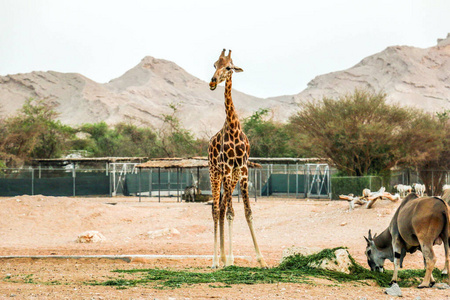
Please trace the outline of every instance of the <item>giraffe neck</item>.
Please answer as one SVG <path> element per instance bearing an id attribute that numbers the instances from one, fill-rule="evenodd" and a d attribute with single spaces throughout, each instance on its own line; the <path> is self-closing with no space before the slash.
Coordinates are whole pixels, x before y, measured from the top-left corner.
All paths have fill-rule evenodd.
<path id="1" fill-rule="evenodd" d="M 224 93 L 225 99 L 226 121 L 226 126 L 227 124 L 230 129 L 235 129 L 240 130 L 241 126 L 233 103 L 231 95 L 232 85 L 232 76 L 230 72 L 230 75 L 226 78 L 225 89 L 225 95 Z"/>

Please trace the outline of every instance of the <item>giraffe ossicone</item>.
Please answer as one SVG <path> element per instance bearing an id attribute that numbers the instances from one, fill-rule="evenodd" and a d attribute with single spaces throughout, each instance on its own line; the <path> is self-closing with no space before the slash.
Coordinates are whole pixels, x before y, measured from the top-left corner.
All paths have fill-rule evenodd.
<path id="1" fill-rule="evenodd" d="M 234 261 L 232 249 L 232 243 L 234 212 L 232 204 L 232 193 L 239 181 L 243 200 L 246 220 L 248 224 L 255 249 L 257 259 L 262 267 L 268 267 L 259 249 L 256 238 L 253 226 L 253 220 L 248 191 L 248 159 L 250 151 L 250 145 L 246 135 L 243 131 L 231 97 L 232 83 L 232 76 L 233 72 L 242 72 L 243 70 L 232 63 L 231 49 L 226 57 L 225 52 L 227 51 L 224 48 L 218 59 L 214 64 L 215 72 L 209 85 L 211 90 L 215 90 L 218 84 L 225 81 L 225 107 L 226 117 L 224 125 L 221 130 L 211 138 L 208 149 L 208 155 L 210 177 L 213 200 L 212 214 L 214 222 L 214 243 L 213 268 L 219 267 L 219 246 L 217 242 L 218 233 L 220 237 L 220 259 L 223 265 L 233 265 Z M 224 229 L 225 216 L 227 217 L 229 239 L 228 258 L 225 254 Z M 221 187 L 223 187 L 224 193 L 221 195 Z"/>

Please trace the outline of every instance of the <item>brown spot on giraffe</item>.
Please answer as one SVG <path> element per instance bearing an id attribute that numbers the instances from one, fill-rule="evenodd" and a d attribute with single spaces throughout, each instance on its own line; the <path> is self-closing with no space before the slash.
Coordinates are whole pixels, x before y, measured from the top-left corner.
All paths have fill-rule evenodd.
<path id="1" fill-rule="evenodd" d="M 257 260 L 263 268 L 268 266 L 260 252 L 253 227 L 252 214 L 249 198 L 248 187 L 248 172 L 247 161 L 250 147 L 249 142 L 245 134 L 242 130 L 231 96 L 233 71 L 240 72 L 244 70 L 235 66 L 231 58 L 231 49 L 226 57 L 224 48 L 219 58 L 214 65 L 216 70 L 209 85 L 211 90 L 215 90 L 218 84 L 225 81 L 225 101 L 226 119 L 223 128 L 211 138 L 208 149 L 209 155 L 209 167 L 213 201 L 212 215 L 214 222 L 214 242 L 213 269 L 219 266 L 218 232 L 220 235 L 220 259 L 224 265 L 232 265 L 234 262 L 232 250 L 232 228 L 234 216 L 234 210 L 232 206 L 232 193 L 239 181 L 242 192 L 246 218 L 255 248 Z M 224 229 L 224 224 L 225 214 L 228 221 L 229 235 L 229 245 L 228 258 L 225 254 Z M 223 186 L 224 192 L 221 197 L 221 187 Z"/>

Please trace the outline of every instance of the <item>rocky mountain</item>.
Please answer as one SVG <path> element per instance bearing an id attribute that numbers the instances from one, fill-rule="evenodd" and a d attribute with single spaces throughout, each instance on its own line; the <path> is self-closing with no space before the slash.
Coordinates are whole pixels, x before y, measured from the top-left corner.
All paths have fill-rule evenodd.
<path id="1" fill-rule="evenodd" d="M 54 72 L 52 71 L 0 76 L 0 107 L 1 115 L 7 115 L 12 114 L 23 105 L 27 98 L 46 98 L 53 102 L 59 115 L 59 119 L 64 123 L 72 125 L 104 121 L 111 125 L 123 121 L 130 121 L 137 125 L 151 124 L 157 128 L 161 126 L 165 115 L 172 114 L 173 110 L 170 106 L 174 104 L 177 108 L 177 115 L 185 127 L 191 130 L 198 136 L 210 136 L 220 129 L 223 124 L 225 116 L 224 107 L 224 87 L 220 86 L 213 92 L 209 90 L 209 84 L 193 76 L 172 62 L 151 57 L 145 57 L 138 65 L 128 71 L 120 77 L 105 84 L 95 82 L 79 74 Z M 263 99 L 251 96 L 237 91 L 233 91 L 233 100 L 241 118 L 249 116 L 255 111 L 261 108 L 269 108 L 276 120 L 286 120 L 292 110 L 296 108 L 295 103 L 289 103 L 290 99 Z"/>
<path id="2" fill-rule="evenodd" d="M 0 76 L 0 117 L 13 114 L 20 108 L 28 98 L 46 98 L 53 102 L 62 122 L 71 125 L 104 121 L 111 125 L 125 120 L 138 125 L 150 124 L 159 129 L 163 121 L 163 115 L 172 113 L 171 104 L 177 107 L 177 115 L 185 127 L 191 130 L 198 136 L 212 136 L 223 124 L 225 115 L 223 101 L 224 86 L 219 86 L 215 92 L 210 91 L 207 83 L 191 75 L 173 62 L 146 56 L 139 64 L 121 76 L 105 84 L 95 82 L 79 74 L 49 71 Z M 352 68 L 319 76 L 310 81 L 307 88 L 297 95 L 285 96 L 263 99 L 252 96 L 233 90 L 233 99 L 241 119 L 250 115 L 261 107 L 270 109 L 275 120 L 284 121 L 298 109 L 298 104 L 304 101 L 326 97 L 336 98 L 340 95 L 353 92 L 355 88 L 363 88 L 375 92 L 382 91 L 387 92 L 389 103 L 417 107 L 430 112 L 450 109 L 450 34 L 446 39 L 440 40 L 436 46 L 424 49 L 406 46 L 394 46 L 364 59 Z"/>
<path id="3" fill-rule="evenodd" d="M 308 83 L 308 87 L 299 94 L 288 97 L 292 102 L 300 102 L 313 99 L 320 99 L 324 97 L 336 98 L 340 95 L 353 92 L 355 88 L 368 90 L 374 92 L 384 91 L 387 95 L 388 103 L 419 108 L 429 112 L 441 111 L 450 109 L 450 33 L 446 39 L 440 39 L 436 46 L 424 49 L 406 46 L 397 46 L 389 47 L 381 52 L 365 58 L 356 65 L 349 69 L 318 76 Z"/>

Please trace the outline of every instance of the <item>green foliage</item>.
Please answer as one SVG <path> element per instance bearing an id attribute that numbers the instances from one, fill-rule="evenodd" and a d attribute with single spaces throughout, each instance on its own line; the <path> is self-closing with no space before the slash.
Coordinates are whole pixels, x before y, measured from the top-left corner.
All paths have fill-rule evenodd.
<path id="1" fill-rule="evenodd" d="M 73 137 L 75 132 L 71 127 L 61 124 L 61 122 L 55 120 L 57 115 L 49 101 L 29 99 L 23 106 L 18 115 L 8 118 L 4 120 L 0 132 L 0 157 L 8 166 L 18 166 L 28 161 L 32 158 L 48 158 L 59 157 L 69 146 L 69 142 Z"/>
<path id="2" fill-rule="evenodd" d="M 429 124 L 424 124 L 424 126 L 430 126 L 435 134 L 428 134 L 425 132 L 421 133 L 424 137 L 424 139 L 433 140 L 435 144 L 433 148 L 428 150 L 427 155 L 424 159 L 420 159 L 416 161 L 416 166 L 419 171 L 420 180 L 428 187 L 429 191 L 433 190 L 435 195 L 440 195 L 442 192 L 442 187 L 447 181 L 447 173 L 450 168 L 450 109 L 441 113 L 437 113 L 435 117 L 430 116 L 428 122 Z M 434 170 L 435 172 L 431 172 L 428 170 Z"/>
<path id="3" fill-rule="evenodd" d="M 206 155 L 207 141 L 199 139 L 195 139 L 192 133 L 183 127 L 176 115 L 177 109 L 176 105 L 171 104 L 172 114 L 168 115 L 164 115 L 164 125 L 157 131 L 148 126 L 146 127 L 138 127 L 132 124 L 126 123 L 118 123 L 113 127 L 108 125 L 104 122 L 93 124 L 85 124 L 81 126 L 80 132 L 88 136 L 74 140 L 74 150 L 87 150 L 93 157 L 112 156 L 131 157 L 135 156 L 156 158 L 154 157 L 184 157 Z"/>
<path id="4" fill-rule="evenodd" d="M 81 126 L 80 131 L 88 136 L 75 142 L 78 148 L 75 150 L 87 150 L 91 155 L 96 157 L 109 156 L 119 156 L 123 157 L 140 156 L 148 157 L 154 154 L 157 136 L 151 128 L 140 128 L 134 125 L 125 123 L 119 123 L 114 127 L 110 127 L 104 122 L 93 124 L 85 124 Z"/>
<path id="5" fill-rule="evenodd" d="M 205 157 L 208 145 L 208 141 L 200 139 L 195 139 L 193 134 L 182 126 L 180 121 L 176 115 L 178 111 L 178 105 L 171 103 L 168 107 L 172 110 L 171 114 L 163 114 L 164 123 L 158 134 L 158 140 L 157 147 L 161 157 L 181 157 L 204 156 Z"/>
<path id="6" fill-rule="evenodd" d="M 351 193 L 355 195 L 362 195 L 363 188 L 369 188 L 373 191 L 378 190 L 382 185 L 382 181 L 380 177 L 370 176 L 361 176 L 347 177 L 349 176 L 342 177 L 334 176 L 331 178 L 332 194 L 332 199 L 339 199 L 339 195 L 347 195 Z"/>
<path id="7" fill-rule="evenodd" d="M 343 247 L 339 247 L 332 249 L 325 249 L 318 253 L 308 256 L 296 255 L 286 258 L 279 266 L 267 269 L 238 267 L 234 266 L 225 268 L 215 271 L 194 272 L 188 271 L 178 271 L 154 269 L 117 270 L 113 272 L 120 274 L 127 274 L 128 278 L 121 277 L 116 279 L 112 278 L 104 282 L 92 282 L 89 284 L 123 287 L 130 287 L 142 285 L 150 285 L 157 288 L 177 288 L 189 286 L 202 283 L 210 283 L 212 287 L 224 287 L 236 284 L 271 284 L 283 282 L 286 283 L 305 283 L 314 284 L 313 277 L 323 278 L 334 281 L 338 283 L 353 282 L 363 285 L 367 285 L 366 280 L 373 280 L 379 285 L 383 287 L 389 286 L 392 276 L 392 271 L 387 271 L 383 273 L 373 272 L 361 266 L 350 256 L 351 263 L 350 274 L 310 267 L 314 264 L 318 265 L 325 259 L 335 258 L 335 251 Z M 402 287 L 408 287 L 419 284 L 424 275 L 424 270 L 408 270 L 404 271 L 399 271 L 399 285 Z M 445 280 L 438 269 L 434 269 L 433 275 L 438 282 Z"/>
<path id="8" fill-rule="evenodd" d="M 353 94 L 342 96 L 337 99 L 324 98 L 320 101 L 305 103 L 297 114 L 291 118 L 291 125 L 304 135 L 314 146 L 310 148 L 316 156 L 329 158 L 339 170 L 349 176 L 376 175 L 387 172 L 396 165 L 415 165 L 421 161 L 425 161 L 438 154 L 442 149 L 441 144 L 442 132 L 436 119 L 421 111 L 386 104 L 386 95 L 381 93 L 377 94 L 356 90 Z"/>
<path id="9" fill-rule="evenodd" d="M 269 109 L 260 109 L 247 118 L 243 122 L 243 129 L 249 140 L 251 147 L 251 157 L 302 157 L 306 153 L 301 151 L 302 148 L 293 148 L 291 141 L 291 137 L 286 124 L 277 123 L 272 120 L 268 119 Z"/>

